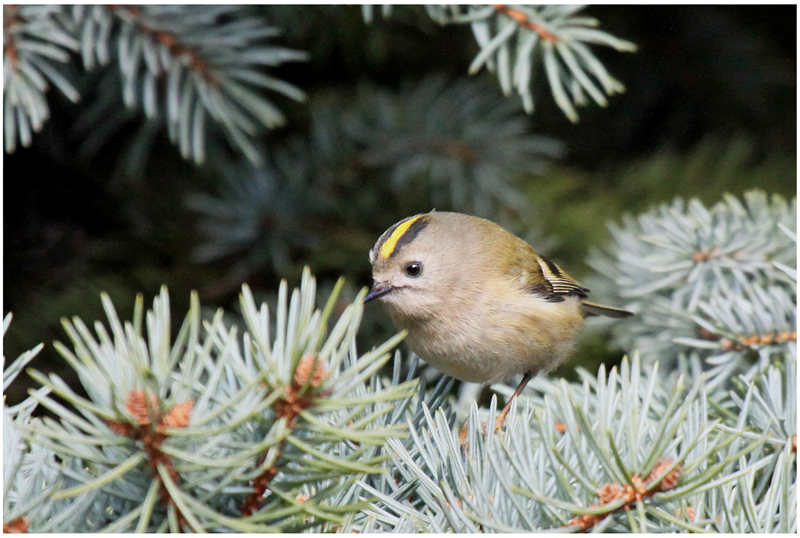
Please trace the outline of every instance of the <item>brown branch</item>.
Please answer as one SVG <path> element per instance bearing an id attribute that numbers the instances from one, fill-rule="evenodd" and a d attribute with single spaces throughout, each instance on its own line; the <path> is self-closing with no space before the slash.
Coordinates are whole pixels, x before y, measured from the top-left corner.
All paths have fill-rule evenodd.
<path id="1" fill-rule="evenodd" d="M 162 415 L 160 411 L 160 404 L 157 395 L 148 395 L 142 390 L 138 389 L 130 392 L 126 400 L 126 408 L 134 419 L 135 424 L 119 421 L 106 421 L 114 433 L 142 442 L 149 466 L 155 479 L 160 482 L 160 490 L 161 502 L 166 505 L 175 504 L 172 498 L 158 473 L 158 466 L 162 465 L 175 483 L 180 482 L 180 476 L 174 467 L 170 456 L 161 450 L 162 443 L 169 437 L 165 432 L 165 428 L 179 428 L 188 426 L 193 400 L 188 400 L 172 407 L 168 413 Z M 180 510 L 176 507 L 180 526 L 184 525 L 186 521 Z"/>
<path id="2" fill-rule="evenodd" d="M 272 466 L 252 481 L 254 491 L 247 496 L 241 510 L 244 517 L 248 517 L 258 510 L 262 505 L 266 497 L 266 492 L 270 482 L 280 471 L 275 464 L 282 455 L 283 450 L 287 441 L 285 437 L 280 443 L 276 452 Z M 260 466 L 263 461 L 265 456 L 261 456 L 258 463 Z"/>
<path id="3" fill-rule="evenodd" d="M 642 501 L 660 491 L 666 491 L 675 487 L 682 470 L 682 464 L 679 464 L 656 484 L 656 480 L 674 463 L 672 458 L 660 459 L 644 481 L 639 475 L 633 475 L 630 483 L 623 486 L 617 483 L 606 483 L 597 490 L 598 503 L 590 505 L 590 509 L 606 505 L 622 498 L 626 502 L 622 506 L 601 514 L 587 514 L 573 517 L 567 526 L 580 526 L 580 531 L 585 532 L 602 521 L 608 515 L 622 510 L 631 511 L 631 503 Z"/>
<path id="4" fill-rule="evenodd" d="M 709 331 L 701 327 L 699 330 L 699 337 L 711 341 L 718 340 L 722 351 L 738 351 L 745 348 L 749 348 L 779 344 L 797 341 L 797 332 L 793 331 L 773 332 L 761 335 L 737 335 L 736 339 L 724 338 L 719 338 Z"/>
<path id="5" fill-rule="evenodd" d="M 166 46 L 172 55 L 176 57 L 185 55 L 189 57 L 190 61 L 190 68 L 201 75 L 208 82 L 217 85 L 218 81 L 211 72 L 210 66 L 195 50 L 180 43 L 176 35 L 172 33 L 153 29 L 143 20 L 141 8 L 124 5 L 109 5 L 108 7 L 112 9 L 124 12 L 131 16 L 140 29 L 145 33 L 149 35 L 153 42 Z"/>
<path id="6" fill-rule="evenodd" d="M 314 405 L 315 399 L 319 396 L 324 395 L 325 391 L 315 391 L 327 376 L 327 372 L 315 355 L 306 355 L 301 358 L 296 369 L 292 383 L 283 388 L 283 397 L 275 401 L 272 406 L 275 413 L 276 419 L 285 418 L 288 429 L 295 428 L 300 411 Z M 282 455 L 287 442 L 285 437 L 279 444 L 271 466 L 255 479 L 252 483 L 254 491 L 247 496 L 241 510 L 245 517 L 250 516 L 262 506 L 266 498 L 268 486 L 280 470 L 276 464 Z M 258 465 L 263 464 L 266 454 L 259 458 Z"/>
<path id="7" fill-rule="evenodd" d="M 19 14 L 16 5 L 4 5 L 4 18 L 3 22 L 4 32 L 4 48 L 3 46 L 4 56 L 8 60 L 12 69 L 16 69 L 16 66 L 18 57 L 14 32 L 9 31 L 13 26 L 26 22 Z"/>
<path id="8" fill-rule="evenodd" d="M 718 253 L 719 249 L 718 247 L 714 247 L 711 251 L 705 250 L 698 252 L 696 252 L 693 256 L 694 261 L 699 263 L 702 262 L 706 262 L 716 257 Z"/>
<path id="9" fill-rule="evenodd" d="M 760 345 L 770 345 L 789 342 L 790 341 L 797 342 L 797 332 L 784 331 L 780 333 L 775 333 L 775 332 L 764 335 L 752 335 L 750 336 L 738 335 L 738 341 L 744 345 L 750 347 Z"/>
<path id="10" fill-rule="evenodd" d="M 501 4 L 492 6 L 496 9 L 495 10 L 513 19 L 522 26 L 539 34 L 540 38 L 546 41 L 559 41 L 558 37 L 548 31 L 542 26 L 532 22 L 528 18 L 524 13 L 520 11 Z"/>

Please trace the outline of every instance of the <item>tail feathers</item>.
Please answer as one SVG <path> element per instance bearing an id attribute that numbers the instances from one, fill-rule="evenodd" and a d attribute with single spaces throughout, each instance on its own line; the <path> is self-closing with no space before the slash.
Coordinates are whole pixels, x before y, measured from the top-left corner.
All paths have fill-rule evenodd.
<path id="1" fill-rule="evenodd" d="M 633 315 L 633 313 L 625 310 L 620 309 L 584 301 L 581 305 L 582 309 L 587 315 L 591 316 L 595 315 L 600 316 L 604 316 L 614 318 L 625 318 Z"/>

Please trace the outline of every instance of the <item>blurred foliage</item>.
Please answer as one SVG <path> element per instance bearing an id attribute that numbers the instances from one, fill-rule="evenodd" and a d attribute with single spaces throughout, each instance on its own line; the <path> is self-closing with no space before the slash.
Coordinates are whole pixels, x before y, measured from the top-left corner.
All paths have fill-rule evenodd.
<path id="1" fill-rule="evenodd" d="M 308 61 L 279 66 L 270 72 L 307 93 L 308 104 L 279 101 L 288 126 L 260 136 L 256 143 L 268 165 L 257 170 L 242 164 L 226 149 L 210 145 L 202 168 L 183 160 L 164 133 L 147 133 L 152 143 L 148 154 L 141 152 L 141 119 L 121 123 L 115 131 L 99 132 L 86 120 L 87 106 L 123 107 L 120 92 L 109 94 L 104 70 L 89 73 L 77 88 L 84 100 L 78 106 L 55 92 L 48 96 L 50 117 L 28 147 L 5 156 L 4 312 L 14 311 L 4 355 L 12 357 L 61 333 L 60 316 L 101 317 L 97 291 L 105 290 L 124 313 L 136 291 L 149 299 L 166 283 L 176 305 L 188 305 L 189 290 L 198 288 L 203 304 L 230 307 L 243 280 L 254 289 L 275 289 L 281 277 L 297 285 L 303 264 L 310 264 L 323 287 L 342 274 L 349 278 L 341 300 L 349 301 L 370 279 L 366 251 L 384 228 L 410 213 L 436 208 L 482 213 L 522 236 L 581 280 L 590 273 L 584 262 L 590 247 L 607 241 L 606 222 L 680 196 L 714 204 L 726 191 L 738 196 L 752 186 L 791 197 L 796 191 L 796 10 L 794 6 L 591 6 L 586 14 L 600 20 L 604 29 L 639 46 L 636 55 L 597 49 L 598 58 L 629 90 L 610 100 L 607 108 L 586 107 L 577 126 L 569 122 L 552 99 L 538 99 L 535 116 L 525 116 L 518 97 L 502 98 L 492 75 L 468 81 L 465 73 L 480 49 L 466 26 L 437 26 L 419 6 L 398 6 L 390 17 L 365 24 L 359 6 L 254 6 L 251 13 L 283 31 L 270 42 L 309 53 Z M 432 167 L 402 168 L 417 158 L 431 163 L 430 146 L 421 144 L 404 153 L 396 150 L 403 137 L 416 141 L 425 120 L 483 153 L 477 161 L 454 159 L 435 172 Z M 566 376 L 579 363 L 593 370 L 598 360 L 614 362 L 621 353 L 606 349 L 607 337 L 588 332 L 572 362 L 555 373 Z M 392 330 L 378 308 L 370 308 L 360 336 L 366 342 L 383 340 Z M 61 361 L 49 344 L 31 364 L 43 371 L 56 369 Z M 487 186 L 472 164 L 488 162 L 501 190 L 479 191 Z M 551 150 L 524 152 L 524 140 L 546 142 Z M 468 196 L 452 197 L 452 187 L 462 181 Z M 464 99 L 476 105 L 473 111 L 447 101 Z M 211 209 L 223 199 L 226 213 Z"/>
<path id="2" fill-rule="evenodd" d="M 263 129 L 285 125 L 285 115 L 264 95 L 271 92 L 299 101 L 306 99 L 303 92 L 289 83 L 266 73 L 264 68 L 306 59 L 304 52 L 271 45 L 263 40 L 277 36 L 281 30 L 267 25 L 262 17 L 252 16 L 251 8 L 231 5 L 152 5 L 138 6 L 101 5 L 89 6 L 4 6 L 4 128 L 6 153 L 15 153 L 17 138 L 24 148 L 30 145 L 33 132 L 39 132 L 50 114 L 47 99 L 51 84 L 73 103 L 82 100 L 76 86 L 85 87 L 81 79 L 99 67 L 107 76 L 96 77 L 102 95 L 81 116 L 81 120 L 92 127 L 86 142 L 98 147 L 140 112 L 148 119 L 128 151 L 140 157 L 146 154 L 155 133 L 165 130 L 184 158 L 203 165 L 209 140 L 225 136 L 231 147 L 258 165 L 261 160 L 254 142 Z M 80 54 L 84 73 L 78 74 L 67 50 Z"/>
<path id="3" fill-rule="evenodd" d="M 219 195 L 193 194 L 187 200 L 189 207 L 199 215 L 198 228 L 206 239 L 194 250 L 193 259 L 201 264 L 232 258 L 231 285 L 265 269 L 280 274 L 297 271 L 307 262 L 321 270 L 349 274 L 346 263 L 367 251 L 378 235 L 401 215 L 446 208 L 497 219 L 504 214 L 529 225 L 517 228 L 536 227 L 529 215 L 530 205 L 519 189 L 521 179 L 544 173 L 550 163 L 563 152 L 560 142 L 530 133 L 528 118 L 521 113 L 519 104 L 506 100 L 480 80 L 453 81 L 435 75 L 395 92 L 360 85 L 353 94 L 323 94 L 311 106 L 310 136 L 294 137 L 269 152 L 269 165 L 256 169 L 245 163 L 219 165 Z"/>
<path id="4" fill-rule="evenodd" d="M 747 190 L 755 187 L 790 198 L 796 194 L 796 159 L 794 155 L 774 152 L 762 158 L 757 157 L 755 145 L 749 138 L 737 137 L 726 139 L 710 135 L 690 151 L 663 149 L 645 157 L 630 160 L 619 165 L 602 171 L 590 172 L 574 167 L 560 167 L 549 174 L 547 183 L 528 183 L 528 193 L 538 210 L 544 214 L 553 214 L 552 232 L 565 239 L 552 255 L 569 261 L 570 267 L 584 267 L 575 271 L 578 275 L 589 267 L 585 265 L 585 255 L 571 256 L 571 252 L 586 253 L 592 245 L 602 245 L 608 238 L 608 228 L 596 224 L 615 219 L 624 213 L 639 213 L 662 201 L 669 201 L 676 196 L 695 197 L 708 205 L 716 203 L 725 192 L 739 196 Z M 568 207 L 569 212 L 559 212 L 557 208 Z"/>
<path id="5" fill-rule="evenodd" d="M 796 317 L 797 213 L 796 198 L 786 199 L 754 188 L 746 192 L 741 199 L 727 193 L 721 201 L 706 208 L 697 198 L 686 201 L 680 197 L 634 216 L 625 214 L 622 223 L 610 226 L 612 238 L 603 249 L 594 247 L 588 261 L 594 270 L 587 283 L 601 300 L 619 304 L 636 314 L 631 319 L 612 325 L 613 342 L 623 348 L 638 350 L 645 360 L 656 361 L 672 370 L 707 371 L 706 388 L 722 387 L 741 374 L 751 379 L 775 360 L 776 353 L 785 353 L 788 343 L 796 341 Z"/>

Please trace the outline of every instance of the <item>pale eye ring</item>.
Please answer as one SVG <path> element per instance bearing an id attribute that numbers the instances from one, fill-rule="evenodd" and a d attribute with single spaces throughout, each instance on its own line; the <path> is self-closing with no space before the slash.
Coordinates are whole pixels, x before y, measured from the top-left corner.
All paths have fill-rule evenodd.
<path id="1" fill-rule="evenodd" d="M 419 277 L 422 271 L 422 264 L 419 262 L 412 262 L 406 265 L 405 271 L 407 276 L 413 278 Z"/>

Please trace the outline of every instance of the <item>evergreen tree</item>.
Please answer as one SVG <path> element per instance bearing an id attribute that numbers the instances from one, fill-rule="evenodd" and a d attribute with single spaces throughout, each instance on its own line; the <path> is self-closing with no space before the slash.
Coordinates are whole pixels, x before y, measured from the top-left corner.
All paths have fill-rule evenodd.
<path id="1" fill-rule="evenodd" d="M 137 241 L 108 238 L 86 250 L 180 260 L 180 281 L 206 286 L 188 295 L 188 309 L 174 306 L 182 284 L 162 286 L 150 305 L 130 288 L 151 286 L 167 273 L 145 269 L 132 278 L 102 273 L 86 288 L 46 298 L 52 312 L 82 313 L 61 320 L 67 341 L 35 346 L 4 367 L 4 531 L 59 532 L 518 532 L 538 530 L 632 532 L 797 532 L 796 198 L 786 199 L 797 162 L 770 154 L 753 166 L 758 143 L 703 141 L 690 156 L 665 152 L 628 166 L 615 180 L 559 166 L 569 147 L 540 118 L 578 122 L 578 107 L 621 102 L 646 110 L 644 85 L 622 99 L 614 62 L 634 62 L 636 46 L 607 32 L 577 6 L 242 6 L 20 6 L 4 6 L 4 144 L 7 164 L 40 143 L 62 160 L 76 143 L 109 195 L 133 230 Z M 589 325 L 629 355 L 615 364 L 577 368 L 567 380 L 542 375 L 531 382 L 499 432 L 486 428 L 516 384 L 494 386 L 489 406 L 455 400 L 453 379 L 437 375 L 399 347 L 401 341 L 373 309 L 364 312 L 361 261 L 379 233 L 398 218 L 435 207 L 490 217 L 557 258 L 580 243 L 598 245 L 586 261 L 594 275 L 585 281 L 599 299 L 637 313 L 623 323 Z M 396 41 L 419 47 L 424 35 L 458 36 L 467 56 L 436 54 L 437 70 L 344 85 L 315 87 L 314 76 L 340 53 L 332 78 L 363 63 L 389 71 L 378 59 Z M 745 57 L 748 71 L 781 72 L 744 32 L 740 41 L 704 52 L 718 60 Z M 601 121 L 598 133 L 627 128 L 588 106 L 576 130 L 602 148 L 590 121 Z M 772 82 L 740 84 L 730 103 L 771 102 Z M 581 344 L 588 363 L 609 360 L 607 345 Z M 737 28 L 730 19 L 691 17 L 696 28 Z M 35 361 L 54 350 L 67 366 L 54 372 Z M 108 290 L 100 300 L 105 322 L 86 307 L 98 286 Z M 226 297 L 238 291 L 238 308 L 200 307 Z M 255 286 L 261 274 L 287 276 L 279 285 Z M 35 384 L 22 399 L 8 397 L 27 377 Z M 459 439 L 460 409 L 468 407 L 466 440 Z M 661 204 L 643 194 L 666 182 Z M 698 177 L 730 194 L 695 187 Z M 178 149 L 180 165 L 164 156 L 164 147 Z M 633 208 L 617 223 L 610 209 Z M 612 218 L 607 242 L 599 223 Z M 766 189 L 737 194 L 761 182 Z"/>

